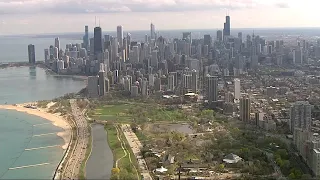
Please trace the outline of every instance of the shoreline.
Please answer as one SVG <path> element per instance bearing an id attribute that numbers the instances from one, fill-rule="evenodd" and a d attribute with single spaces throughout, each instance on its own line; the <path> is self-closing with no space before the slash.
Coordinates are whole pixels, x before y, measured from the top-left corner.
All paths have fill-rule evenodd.
<path id="1" fill-rule="evenodd" d="M 39 108 L 35 109 L 28 108 L 24 107 L 24 106 L 28 104 L 33 104 L 31 103 L 23 103 L 25 104 L 9 105 L 0 105 L 0 109 L 10 110 L 14 110 L 19 112 L 28 113 L 26 114 L 37 116 L 42 118 L 46 120 L 51 122 L 54 126 L 59 127 L 63 129 L 63 131 L 57 132 L 57 136 L 61 137 L 64 141 L 64 144 L 60 147 L 65 150 L 66 150 L 68 146 L 71 142 L 71 137 L 72 129 L 68 122 L 61 116 L 57 114 L 52 114 L 47 112 L 46 109 Z"/>

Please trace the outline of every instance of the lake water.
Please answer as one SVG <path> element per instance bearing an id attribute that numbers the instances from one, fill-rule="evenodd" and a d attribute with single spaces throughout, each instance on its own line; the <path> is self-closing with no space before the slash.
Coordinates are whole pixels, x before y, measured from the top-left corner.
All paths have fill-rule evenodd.
<path id="1" fill-rule="evenodd" d="M 27 114 L 10 110 L 0 110 L 0 179 L 50 179 L 63 156 L 64 150 L 60 147 L 32 150 L 24 150 L 26 149 L 37 148 L 47 146 L 64 145 L 63 139 L 59 137 L 55 134 L 46 136 L 32 137 L 35 135 L 59 132 L 63 130 L 53 125 L 47 120 Z M 8 103 L 9 104 L 29 102 L 47 99 L 47 100 L 64 95 L 64 94 L 78 91 L 85 87 L 85 82 L 80 80 L 75 80 L 71 78 L 57 77 L 48 74 L 44 69 L 32 67 L 12 67 L 14 68 L 0 69 L 0 104 Z M 24 166 L 40 164 L 48 163 L 42 166 L 32 167 L 9 170 L 13 168 Z M 32 125 L 50 123 L 39 126 Z"/>

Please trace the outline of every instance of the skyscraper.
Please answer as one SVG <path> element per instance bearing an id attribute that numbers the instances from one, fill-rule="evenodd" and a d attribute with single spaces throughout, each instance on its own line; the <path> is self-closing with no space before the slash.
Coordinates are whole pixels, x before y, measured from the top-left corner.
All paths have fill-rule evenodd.
<path id="1" fill-rule="evenodd" d="M 192 92 L 194 93 L 197 93 L 198 87 L 198 78 L 197 71 L 193 69 L 192 72 L 192 86 L 191 84 L 192 88 Z"/>
<path id="2" fill-rule="evenodd" d="M 248 97 L 242 97 L 240 100 L 240 120 L 246 122 L 250 121 L 250 117 L 251 105 L 250 98 Z"/>
<path id="3" fill-rule="evenodd" d="M 293 104 L 290 109 L 290 128 L 293 133 L 294 128 L 300 128 L 303 130 L 307 130 L 308 132 L 311 128 L 311 106 L 309 103 L 309 102 L 302 101 L 298 101 Z"/>
<path id="4" fill-rule="evenodd" d="M 123 46 L 123 38 L 124 40 L 123 31 L 123 26 L 119 25 L 118 27 L 117 25 L 117 38 L 120 48 L 124 47 Z"/>
<path id="5" fill-rule="evenodd" d="M 57 49 L 60 50 L 60 42 L 59 37 L 56 37 L 55 40 L 55 47 L 59 48 Z"/>
<path id="6" fill-rule="evenodd" d="M 212 43 L 212 39 L 210 35 L 208 34 L 206 35 L 204 35 L 204 45 L 208 45 L 208 47 L 211 47 Z"/>
<path id="7" fill-rule="evenodd" d="M 231 32 L 230 34 L 230 25 L 231 27 L 230 22 L 230 16 L 226 16 L 226 22 L 224 23 L 223 36 L 223 37 L 230 36 Z"/>
<path id="8" fill-rule="evenodd" d="M 218 78 L 216 76 L 212 76 L 208 75 L 206 77 L 206 94 L 209 104 L 218 100 Z"/>
<path id="9" fill-rule="evenodd" d="M 221 42 L 223 39 L 223 32 L 220 30 L 218 30 L 217 33 L 217 41 Z"/>
<path id="10" fill-rule="evenodd" d="M 236 78 L 234 80 L 234 98 L 236 99 L 240 99 L 240 79 Z"/>
<path id="11" fill-rule="evenodd" d="M 106 87 L 105 80 L 106 74 L 104 70 L 104 64 L 102 63 L 100 63 L 99 80 L 98 78 L 99 88 L 99 94 L 100 96 L 104 96 L 106 91 Z"/>
<path id="12" fill-rule="evenodd" d="M 35 64 L 35 60 L 36 62 L 35 57 L 35 46 L 33 44 L 29 44 L 28 47 L 28 53 L 29 63 L 31 64 Z"/>
<path id="13" fill-rule="evenodd" d="M 88 31 L 88 27 L 86 24 L 85 29 L 85 35 L 83 37 L 83 41 L 84 47 L 88 52 L 89 48 L 88 50 L 89 46 L 89 36 Z"/>
<path id="14" fill-rule="evenodd" d="M 98 54 L 103 52 L 102 43 L 103 43 L 102 40 L 102 31 L 101 27 L 95 27 L 94 30 L 94 54 L 97 55 L 98 55 Z"/>
<path id="15" fill-rule="evenodd" d="M 155 27 L 154 24 L 151 23 L 150 28 L 150 35 L 151 39 L 156 39 Z"/>

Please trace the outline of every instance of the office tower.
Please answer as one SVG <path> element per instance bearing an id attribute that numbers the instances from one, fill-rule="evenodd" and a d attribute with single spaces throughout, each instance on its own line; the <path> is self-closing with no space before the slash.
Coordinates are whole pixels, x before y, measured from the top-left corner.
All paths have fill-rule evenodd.
<path id="1" fill-rule="evenodd" d="M 94 48 L 93 46 L 94 51 L 94 55 L 98 55 L 98 54 L 103 52 L 102 37 L 102 31 L 101 27 L 95 27 L 94 30 Z"/>
<path id="2" fill-rule="evenodd" d="M 86 24 L 85 29 L 85 35 L 83 37 L 83 43 L 84 47 L 82 48 L 85 48 L 88 52 L 89 48 L 88 50 L 89 46 L 89 37 L 88 30 L 89 32 L 88 27 Z"/>
<path id="3" fill-rule="evenodd" d="M 250 114 L 251 108 L 250 101 L 249 97 L 242 97 L 240 100 L 240 120 L 245 122 L 249 122 L 250 120 Z"/>
<path id="4" fill-rule="evenodd" d="M 153 50 L 151 56 L 151 66 L 157 68 L 158 66 L 158 51 L 157 50 Z"/>
<path id="5" fill-rule="evenodd" d="M 155 28 L 154 24 L 151 23 L 150 28 L 150 38 L 154 40 L 156 39 L 156 35 Z"/>
<path id="6" fill-rule="evenodd" d="M 230 36 L 230 27 L 231 29 L 230 25 L 231 27 L 230 22 L 230 16 L 226 16 L 226 22 L 224 23 L 223 36 L 223 37 Z"/>
<path id="7" fill-rule="evenodd" d="M 223 32 L 220 30 L 218 30 L 217 33 L 217 41 L 222 42 L 223 38 Z"/>
<path id="8" fill-rule="evenodd" d="M 218 78 L 216 76 L 212 76 L 208 75 L 204 78 L 206 78 L 205 83 L 206 81 L 206 94 L 209 104 L 213 103 L 211 102 L 216 102 L 218 99 Z"/>
<path id="9" fill-rule="evenodd" d="M 113 37 L 111 41 L 111 58 L 110 63 L 112 63 L 116 61 L 118 56 L 118 43 L 117 38 L 115 38 Z"/>
<path id="10" fill-rule="evenodd" d="M 241 44 L 242 42 L 243 35 L 242 32 L 238 32 L 238 39 L 239 37 Z"/>
<path id="11" fill-rule="evenodd" d="M 88 96 L 90 98 L 98 98 L 99 94 L 98 83 L 98 77 L 96 76 L 89 76 L 88 79 L 88 86 L 87 84 Z"/>
<path id="12" fill-rule="evenodd" d="M 169 75 L 168 78 L 168 90 L 170 91 L 174 91 L 175 86 L 174 85 L 174 79 L 175 79 L 174 75 Z"/>
<path id="13" fill-rule="evenodd" d="M 132 46 L 132 59 L 129 61 L 132 62 L 134 64 L 139 63 L 140 62 L 139 55 L 140 49 L 139 51 L 139 46 Z"/>
<path id="14" fill-rule="evenodd" d="M 204 35 L 204 45 L 208 45 L 208 47 L 211 47 L 212 43 L 212 39 L 210 35 Z"/>
<path id="15" fill-rule="evenodd" d="M 193 93 L 197 93 L 198 83 L 198 78 L 197 71 L 193 69 L 192 72 L 192 86 L 191 84 L 192 91 Z"/>
<path id="16" fill-rule="evenodd" d="M 29 63 L 31 64 L 35 64 L 36 60 L 35 59 L 35 46 L 33 44 L 29 44 L 28 47 L 28 53 Z"/>
<path id="17" fill-rule="evenodd" d="M 240 88 L 241 90 L 240 83 L 240 79 L 236 78 L 234 80 L 234 98 L 238 100 L 239 98 L 240 100 Z"/>
<path id="18" fill-rule="evenodd" d="M 311 105 L 306 101 L 298 101 L 293 104 L 290 109 L 290 128 L 293 133 L 294 128 L 299 128 L 303 130 L 307 130 L 307 131 L 311 130 Z"/>
<path id="19" fill-rule="evenodd" d="M 192 39 L 191 32 L 183 32 L 183 38 L 182 39 L 191 44 L 192 43 Z"/>
<path id="20" fill-rule="evenodd" d="M 46 62 L 50 59 L 49 50 L 50 49 L 45 49 L 44 52 L 45 62 Z"/>
<path id="21" fill-rule="evenodd" d="M 59 54 L 59 49 L 57 47 L 54 47 L 53 51 L 54 49 L 53 56 L 56 60 L 57 58 L 58 60 Z"/>
<path id="22" fill-rule="evenodd" d="M 59 37 L 56 37 L 55 40 L 55 47 L 59 48 L 57 49 L 60 50 L 60 42 Z"/>
<path id="23" fill-rule="evenodd" d="M 123 26 L 119 25 L 121 26 L 117 26 L 117 40 L 119 44 L 120 48 L 123 48 L 123 38 L 124 40 L 123 31 Z"/>

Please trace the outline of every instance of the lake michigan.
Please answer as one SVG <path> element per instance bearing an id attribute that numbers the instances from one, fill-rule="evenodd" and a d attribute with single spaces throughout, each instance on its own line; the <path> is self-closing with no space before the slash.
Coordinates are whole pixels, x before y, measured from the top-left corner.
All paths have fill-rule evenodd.
<path id="1" fill-rule="evenodd" d="M 64 144 L 64 140 L 55 134 L 64 130 L 51 124 L 50 121 L 24 113 L 11 110 L 0 110 L 0 179 L 51 179 L 55 170 L 63 156 L 65 150 L 60 147 Z M 39 100 L 49 100 L 63 95 L 67 93 L 76 92 L 80 91 L 87 84 L 83 81 L 65 77 L 57 77 L 49 74 L 44 69 L 32 67 L 11 67 L 4 69 L 0 69 L 0 104 L 10 104 L 32 102 Z M 54 43 L 54 39 L 50 38 L 6 38 L 0 37 L 0 63 L 5 62 L 17 62 L 28 61 L 27 45 L 31 43 L 36 45 L 36 60 L 43 60 L 43 49 Z M 65 47 L 65 43 L 80 42 L 68 39 L 61 39 L 61 45 Z M 46 164 L 42 166 L 14 169 L 14 168 L 23 166 L 34 165 L 37 164 Z M 61 145 L 56 147 L 44 149 L 32 150 L 27 149 L 49 146 L 54 146 Z M 53 133 L 52 135 L 38 137 L 33 135 L 46 134 Z"/>

